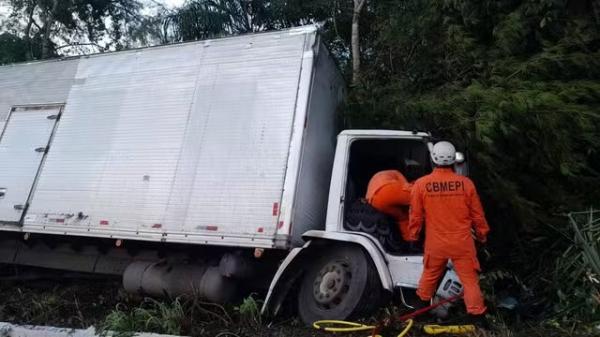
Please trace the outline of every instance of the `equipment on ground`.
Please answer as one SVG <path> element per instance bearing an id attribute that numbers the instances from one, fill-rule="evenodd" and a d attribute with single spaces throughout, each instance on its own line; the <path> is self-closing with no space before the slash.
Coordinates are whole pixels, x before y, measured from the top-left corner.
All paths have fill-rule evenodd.
<path id="1" fill-rule="evenodd" d="M 405 336 L 412 327 L 414 323 L 413 319 L 418 316 L 430 311 L 434 309 L 452 302 L 464 296 L 461 294 L 447 299 L 443 299 L 433 304 L 416 310 L 408 314 L 403 315 L 397 318 L 389 317 L 379 322 L 379 325 L 367 325 L 355 322 L 335 320 L 323 320 L 317 321 L 312 324 L 313 328 L 324 331 L 336 333 L 367 331 L 372 331 L 371 336 L 376 337 L 382 337 L 378 334 L 382 328 L 390 325 L 394 321 L 406 322 L 406 325 L 397 337 Z M 473 333 L 476 329 L 474 325 L 451 325 L 445 326 L 428 324 L 423 326 L 423 331 L 428 334 L 435 335 L 445 333 L 458 334 Z"/>
<path id="2" fill-rule="evenodd" d="M 338 333 L 351 332 L 370 331 L 374 331 L 379 327 L 375 326 L 367 325 L 353 322 L 330 320 L 321 320 L 313 323 L 313 327 L 316 329 L 328 332 Z M 396 337 L 403 337 L 409 332 L 415 322 L 410 318 L 402 331 Z M 382 337 L 382 336 L 374 332 L 369 336 L 374 337 Z"/>
<path id="3" fill-rule="evenodd" d="M 463 334 L 472 333 L 476 331 L 475 325 L 450 325 L 446 326 L 438 325 L 426 325 L 423 327 L 423 331 L 428 334 L 432 335 L 445 334 L 443 333 L 452 334 Z"/>

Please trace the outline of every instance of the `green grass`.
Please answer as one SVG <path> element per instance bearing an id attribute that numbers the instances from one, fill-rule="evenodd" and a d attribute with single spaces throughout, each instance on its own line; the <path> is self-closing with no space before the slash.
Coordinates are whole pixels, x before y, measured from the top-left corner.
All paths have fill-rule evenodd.
<path id="1" fill-rule="evenodd" d="M 254 298 L 255 294 L 251 294 L 251 295 L 245 298 L 241 304 L 237 307 L 235 307 L 235 311 L 239 314 L 240 321 L 251 326 L 252 327 L 257 328 L 263 325 L 262 318 L 260 311 L 262 305 L 262 301 L 259 301 Z"/>
<path id="2" fill-rule="evenodd" d="M 217 326 L 225 331 L 235 323 L 227 310 L 218 304 L 207 303 L 195 298 L 166 300 L 162 301 L 146 298 L 140 303 L 131 306 L 117 305 L 113 311 L 109 313 L 99 327 L 99 331 L 104 335 L 112 333 L 118 336 L 130 336 L 136 332 L 149 332 L 173 335 L 203 335 L 207 328 L 211 326 Z M 243 310 L 252 310 L 248 306 Z"/>

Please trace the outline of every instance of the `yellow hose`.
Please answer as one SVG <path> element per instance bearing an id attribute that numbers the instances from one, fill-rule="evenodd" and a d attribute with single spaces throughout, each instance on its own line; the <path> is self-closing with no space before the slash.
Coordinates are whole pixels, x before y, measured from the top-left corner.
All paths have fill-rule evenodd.
<path id="1" fill-rule="evenodd" d="M 406 334 L 408 333 L 408 332 L 411 328 L 413 324 L 413 320 L 411 319 L 409 319 L 407 325 L 404 329 L 398 336 L 398 337 L 402 337 Z"/>
<path id="2" fill-rule="evenodd" d="M 329 332 L 354 332 L 372 330 L 376 329 L 376 326 L 362 324 L 353 322 L 333 320 L 321 320 L 313 323 L 313 327 L 316 329 Z M 406 327 L 402 331 L 397 337 L 402 337 L 406 335 L 413 325 L 413 319 L 408 319 Z M 380 335 L 370 337 L 381 337 Z M 324 326 L 321 325 L 328 325 Z"/>
<path id="3" fill-rule="evenodd" d="M 321 330 L 329 332 L 356 332 L 361 331 L 372 330 L 376 328 L 375 326 L 371 326 L 353 322 L 336 320 L 321 320 L 313 323 L 313 327 L 318 330 Z M 321 325 L 327 325 L 326 327 L 322 327 Z"/>
<path id="4" fill-rule="evenodd" d="M 321 320 L 313 323 L 313 328 L 324 331 L 337 333 L 338 332 L 347 332 L 372 331 L 376 329 L 376 326 L 362 324 L 354 322 L 335 320 Z M 448 326 L 434 325 L 426 325 L 422 328 L 424 332 L 431 335 L 435 335 L 444 333 L 453 334 L 464 334 L 474 332 L 476 329 L 474 325 L 452 325 Z M 397 337 L 404 337 L 412 327 L 414 323 L 412 319 L 409 319 L 406 326 Z M 370 336 L 371 337 L 381 337 L 381 335 Z"/>
<path id="5" fill-rule="evenodd" d="M 425 325 L 423 328 L 424 332 L 431 335 L 435 335 L 444 333 L 455 334 L 462 334 L 474 332 L 476 329 L 474 325 L 452 325 L 448 326 L 432 325 Z"/>

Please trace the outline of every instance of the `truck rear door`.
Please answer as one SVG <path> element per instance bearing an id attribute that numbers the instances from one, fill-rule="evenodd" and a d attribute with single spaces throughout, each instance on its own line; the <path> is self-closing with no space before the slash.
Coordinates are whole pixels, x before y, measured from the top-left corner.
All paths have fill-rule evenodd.
<path id="1" fill-rule="evenodd" d="M 16 107 L 12 109 L 0 138 L 0 222 L 19 222 L 25 212 L 30 195 L 49 145 L 50 140 L 61 110 L 61 106 L 38 106 L 34 107 Z"/>

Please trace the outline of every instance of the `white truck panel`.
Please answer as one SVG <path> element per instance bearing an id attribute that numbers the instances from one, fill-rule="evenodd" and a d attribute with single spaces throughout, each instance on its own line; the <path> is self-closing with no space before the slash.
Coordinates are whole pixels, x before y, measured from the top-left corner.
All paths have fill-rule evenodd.
<path id="1" fill-rule="evenodd" d="M 163 48 L 141 52 L 131 52 L 81 59 L 76 76 L 77 82 L 73 85 L 30 206 L 23 230 L 35 231 L 41 225 L 60 227 L 65 232 L 100 228 L 107 232 L 136 231 L 150 222 L 160 223 L 168 198 L 186 122 L 196 77 L 196 53 L 193 45 L 179 46 L 176 53 Z M 163 62 L 171 62 L 171 69 L 164 69 Z M 181 56 L 176 61 L 172 54 Z M 52 218 L 61 221 L 52 223 Z"/>
<path id="2" fill-rule="evenodd" d="M 306 125 L 301 143 L 302 145 L 300 166 L 294 198 L 295 202 L 292 217 L 292 239 L 295 246 L 303 245 L 302 235 L 309 230 L 325 229 L 326 208 L 322 205 L 327 205 L 333 163 L 336 145 L 337 127 L 337 120 L 336 115 L 330 112 L 336 111 L 338 103 L 343 100 L 345 93 L 344 83 L 331 56 L 324 46 L 320 46 L 313 69 L 314 75 L 308 105 L 308 114 L 304 122 Z"/>
<path id="3" fill-rule="evenodd" d="M 69 60 L 38 62 L 4 66 L 0 67 L 0 130 L 3 130 L 7 119 L 12 107 L 17 106 L 56 103 L 64 103 L 66 100 L 74 80 L 74 75 L 77 69 L 78 59 L 67 59 Z"/>
<path id="4" fill-rule="evenodd" d="M 299 161 L 302 143 L 289 147 L 294 134 L 303 134 L 313 70 L 304 68 L 306 58 L 314 57 L 313 48 L 318 41 L 314 26 L 295 30 L 245 36 L 93 56 L 79 59 L 67 97 L 59 95 L 43 98 L 53 102 L 64 102 L 64 109 L 38 180 L 21 230 L 28 232 L 256 247 L 286 247 L 290 244 L 291 222 L 283 220 L 282 211 L 294 209 L 295 198 L 282 198 L 284 183 L 295 187 Z M 37 71 L 43 63 L 22 66 L 21 72 Z M 13 106 L 0 96 L 0 105 Z M 318 113 L 334 115 L 335 109 Z"/>
<path id="5" fill-rule="evenodd" d="M 12 109 L 4 130 L 1 134 L 0 145 L 0 175 L 4 178 L 0 186 L 0 220 L 8 222 L 19 222 L 25 209 L 32 188 L 34 184 L 48 144 L 56 122 L 56 118 L 60 112 L 60 107 L 41 107 L 34 109 L 24 109 L 18 108 Z"/>

